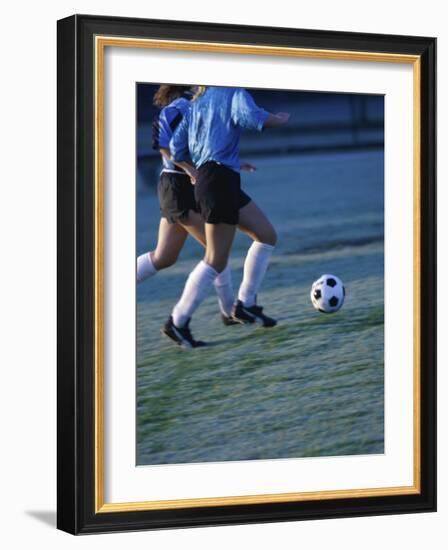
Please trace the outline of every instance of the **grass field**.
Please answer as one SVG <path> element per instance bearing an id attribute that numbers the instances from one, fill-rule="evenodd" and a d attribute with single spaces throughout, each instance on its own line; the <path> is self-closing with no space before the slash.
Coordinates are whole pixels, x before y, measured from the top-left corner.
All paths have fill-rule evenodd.
<path id="1" fill-rule="evenodd" d="M 202 249 L 192 240 L 188 241 L 177 264 L 139 286 L 137 293 L 137 465 L 152 464 L 384 453 L 384 417 L 383 168 L 382 151 L 301 157 L 289 156 L 257 160 L 257 173 L 244 176 L 243 187 L 267 213 L 278 231 L 279 240 L 258 301 L 279 321 L 278 327 L 268 330 L 251 326 L 224 327 L 221 322 L 216 298 L 212 292 L 197 312 L 191 324 L 194 336 L 211 343 L 208 348 L 187 350 L 176 347 L 158 332 L 181 292 L 188 273 L 202 256 Z M 346 304 L 335 315 L 323 315 L 313 310 L 309 297 L 311 283 L 323 273 L 333 273 L 342 279 L 347 289 Z M 159 219 L 157 196 L 148 190 L 138 198 L 137 254 L 154 247 Z M 239 234 L 233 249 L 231 261 L 235 290 L 241 281 L 244 256 L 251 241 Z"/>

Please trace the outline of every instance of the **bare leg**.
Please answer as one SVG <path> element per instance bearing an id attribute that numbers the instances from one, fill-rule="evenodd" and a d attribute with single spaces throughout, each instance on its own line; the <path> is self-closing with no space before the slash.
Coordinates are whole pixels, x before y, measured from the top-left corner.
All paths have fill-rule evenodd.
<path id="1" fill-rule="evenodd" d="M 188 235 L 192 235 L 201 245 L 205 247 L 205 234 L 204 223 L 201 216 L 197 212 L 190 211 L 187 220 L 174 224 L 169 224 L 166 219 L 162 218 L 159 227 L 159 234 L 157 248 L 152 252 L 145 253 L 138 257 L 137 262 L 137 282 L 141 282 L 148 278 L 153 276 L 160 270 L 169 267 L 175 263 Z M 228 325 L 235 299 L 230 268 L 227 268 L 215 278 L 214 283 L 219 305 L 224 320 Z"/>
<path id="2" fill-rule="evenodd" d="M 206 244 L 206 240 L 204 222 L 200 214 L 191 210 L 189 212 L 188 219 L 179 222 L 182 227 L 196 240 L 205 248 Z"/>
<path id="3" fill-rule="evenodd" d="M 170 224 L 165 218 L 161 218 L 159 226 L 159 231 L 157 245 L 156 249 L 151 254 L 151 258 L 155 268 L 159 270 L 169 267 L 175 263 L 183 247 L 188 234 L 184 227 L 178 224 Z"/>
<path id="4" fill-rule="evenodd" d="M 212 267 L 215 271 L 219 273 L 223 271 L 227 265 L 228 260 L 235 233 L 236 226 L 222 223 L 217 224 L 213 224 L 205 223 L 206 244 L 206 250 L 204 259 L 205 263 Z"/>
<path id="5" fill-rule="evenodd" d="M 229 265 L 221 272 L 217 276 L 214 281 L 214 285 L 218 298 L 219 307 L 225 324 L 235 324 L 235 322 L 231 320 L 232 309 L 235 301 L 235 297 L 233 287 L 231 271 Z M 205 247 L 206 242 L 204 222 L 200 214 L 196 212 L 190 211 L 188 220 L 182 222 L 183 227 L 187 230 L 190 235 L 194 237 L 197 241 Z"/>
<path id="6" fill-rule="evenodd" d="M 206 247 L 206 236 L 205 225 L 201 216 L 196 212 L 190 211 L 187 220 L 170 225 L 164 217 L 160 222 L 157 247 L 151 254 L 154 263 L 157 269 L 162 269 L 174 264 L 184 244 L 188 234 L 197 240 L 202 246 Z M 228 257 L 235 230 L 235 226 L 231 226 L 227 224 L 207 224 L 212 229 L 208 230 L 218 235 L 216 239 L 219 243 L 222 234 L 228 233 L 232 234 L 230 244 L 226 253 Z M 214 247 L 210 260 L 216 256 L 216 251 Z M 215 228 L 222 226 L 223 229 L 217 229 L 217 234 Z M 211 262 L 209 265 L 214 266 Z"/>
<path id="7" fill-rule="evenodd" d="M 277 241 L 277 235 L 275 230 L 268 218 L 256 204 L 253 200 L 239 211 L 239 229 L 251 237 L 254 241 L 274 246 Z"/>
<path id="8" fill-rule="evenodd" d="M 183 227 L 176 224 L 169 224 L 165 218 L 161 218 L 159 226 L 159 231 L 157 247 L 154 251 L 142 253 L 137 259 L 137 270 L 136 275 L 137 283 L 140 283 L 149 278 L 154 276 L 159 270 L 166 268 L 175 263 L 182 247 L 188 234 Z"/>
<path id="9" fill-rule="evenodd" d="M 200 262 L 190 274 L 181 297 L 179 301 L 173 309 L 172 317 L 175 327 L 181 328 L 188 327 L 189 320 L 194 313 L 206 297 L 211 286 L 216 278 L 226 267 L 236 228 L 236 226 L 225 224 L 205 224 L 205 232 L 207 245 L 204 260 Z"/>

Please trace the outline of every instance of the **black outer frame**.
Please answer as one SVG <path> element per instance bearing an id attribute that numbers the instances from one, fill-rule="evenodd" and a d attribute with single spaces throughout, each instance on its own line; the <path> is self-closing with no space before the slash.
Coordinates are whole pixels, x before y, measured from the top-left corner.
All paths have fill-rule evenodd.
<path id="1" fill-rule="evenodd" d="M 58 137 L 58 293 L 57 460 L 57 528 L 73 534 L 314 519 L 436 511 L 436 173 L 436 38 L 260 27 L 78 15 L 58 21 L 58 87 L 57 91 Z M 94 397 L 94 73 L 94 35 L 183 40 L 405 54 L 421 55 L 421 393 L 421 494 L 415 495 L 339 499 L 308 502 L 239 505 L 152 511 L 94 513 Z"/>

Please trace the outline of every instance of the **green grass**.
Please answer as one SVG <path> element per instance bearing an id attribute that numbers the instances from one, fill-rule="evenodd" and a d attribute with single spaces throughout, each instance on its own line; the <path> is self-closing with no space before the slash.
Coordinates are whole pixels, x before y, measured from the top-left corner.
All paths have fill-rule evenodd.
<path id="1" fill-rule="evenodd" d="M 384 453 L 384 331 L 383 244 L 381 236 L 369 237 L 382 229 L 382 199 L 375 194 L 379 180 L 375 154 L 345 160 L 335 156 L 319 163 L 286 158 L 282 170 L 290 177 L 290 162 L 301 175 L 299 194 L 295 194 L 296 179 L 282 184 L 274 195 L 270 186 L 279 176 L 279 165 L 267 162 L 248 190 L 269 212 L 279 233 L 279 241 L 259 297 L 268 314 L 278 318 L 279 325 L 271 329 L 249 326 L 225 327 L 220 320 L 216 298 L 211 294 L 195 314 L 191 326 L 194 335 L 210 343 L 209 347 L 193 350 L 181 349 L 159 333 L 159 329 L 166 320 L 181 291 L 187 275 L 203 253 L 195 243 L 188 243 L 177 264 L 139 287 L 137 305 L 137 465 Z M 347 289 L 346 303 L 338 313 L 325 316 L 312 308 L 309 296 L 311 283 L 323 273 L 333 273 L 341 277 Z M 149 227 L 154 235 L 158 217 L 156 197 L 146 197 L 143 203 L 145 216 L 152 212 L 154 223 L 141 216 L 140 251 L 148 247 Z M 239 235 L 232 252 L 231 265 L 236 289 L 241 278 L 244 255 L 250 241 Z M 326 190 L 319 195 L 314 191 L 328 182 Z M 334 185 L 334 173 L 339 177 L 337 189 Z"/>

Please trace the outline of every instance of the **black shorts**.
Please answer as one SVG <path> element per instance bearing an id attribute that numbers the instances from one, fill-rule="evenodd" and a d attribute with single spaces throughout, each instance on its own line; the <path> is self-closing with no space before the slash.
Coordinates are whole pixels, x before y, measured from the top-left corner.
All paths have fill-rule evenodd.
<path id="1" fill-rule="evenodd" d="M 249 203 L 251 199 L 241 188 L 240 174 L 221 164 L 211 161 L 201 166 L 198 170 L 198 177 L 194 189 L 195 196 L 198 209 L 205 222 L 213 224 L 222 223 L 237 225 L 239 218 L 239 210 Z"/>
<path id="2" fill-rule="evenodd" d="M 160 206 L 161 216 L 167 219 L 168 223 L 176 223 L 186 220 L 189 210 L 198 211 L 196 206 L 194 194 L 194 189 L 189 176 L 179 173 L 162 172 L 158 186 L 158 195 Z"/>

